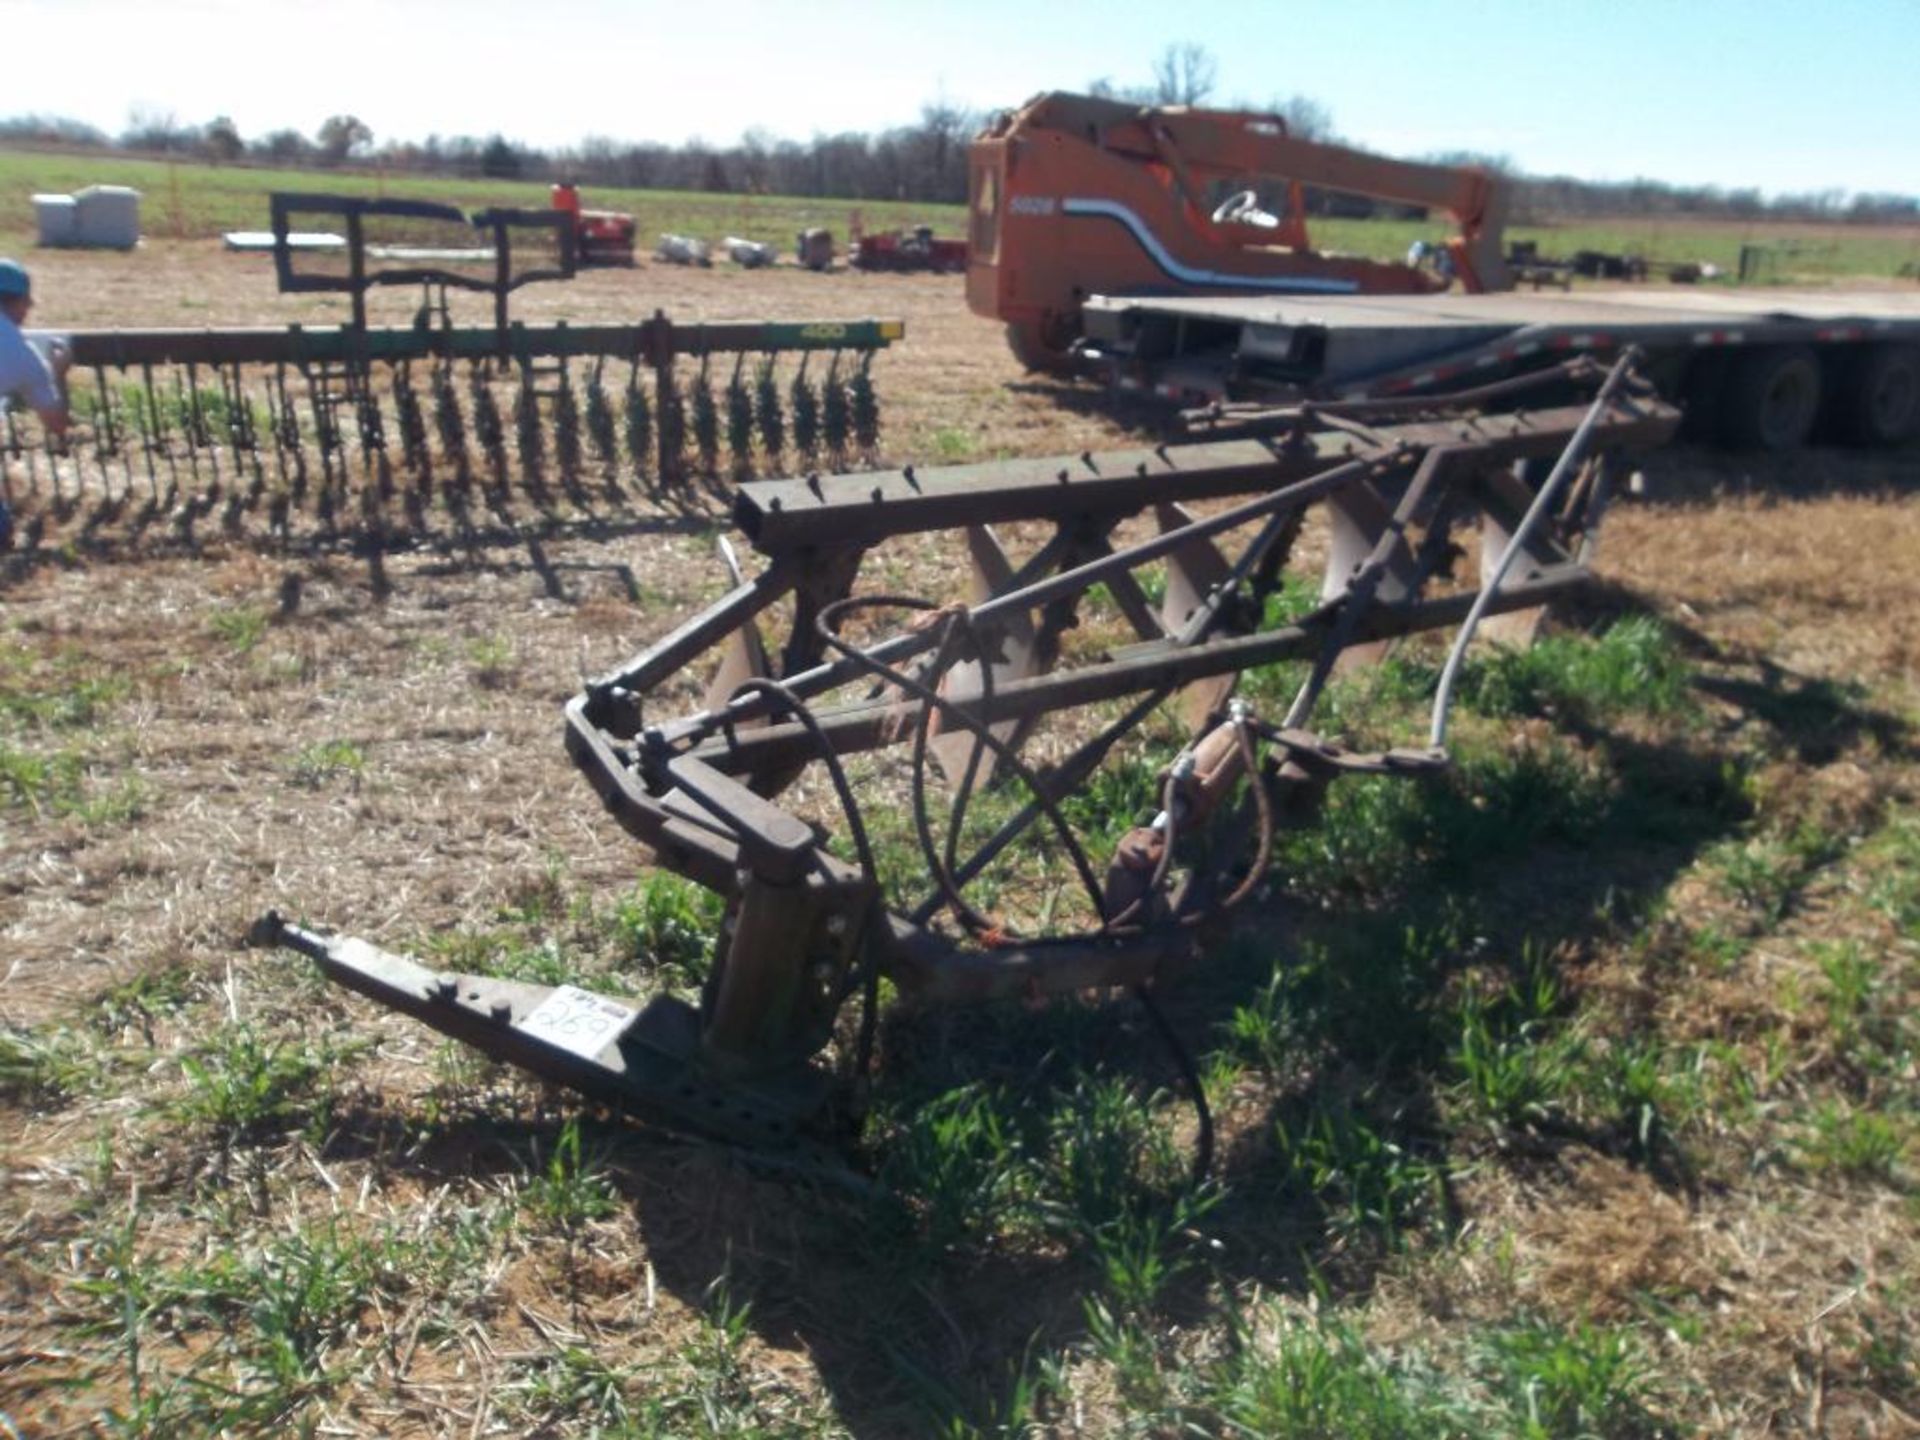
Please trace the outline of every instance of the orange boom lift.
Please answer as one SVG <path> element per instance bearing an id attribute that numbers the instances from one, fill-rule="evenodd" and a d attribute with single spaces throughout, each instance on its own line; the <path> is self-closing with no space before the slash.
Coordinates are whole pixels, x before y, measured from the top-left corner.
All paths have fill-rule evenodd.
<path id="1" fill-rule="evenodd" d="M 971 144 L 968 300 L 975 313 L 1004 322 L 1014 353 L 1031 368 L 1059 368 L 1080 331 L 1080 303 L 1090 294 L 1120 295 L 1425 293 L 1445 289 L 1449 270 L 1470 293 L 1512 288 L 1501 254 L 1508 193 L 1487 171 L 1398 161 L 1291 136 L 1277 115 L 1176 106 L 1152 107 L 1050 92 L 999 118 Z M 1305 222 L 1309 192 L 1362 197 L 1453 215 L 1459 231 L 1441 250 L 1439 270 L 1321 253 L 1312 248 Z"/>

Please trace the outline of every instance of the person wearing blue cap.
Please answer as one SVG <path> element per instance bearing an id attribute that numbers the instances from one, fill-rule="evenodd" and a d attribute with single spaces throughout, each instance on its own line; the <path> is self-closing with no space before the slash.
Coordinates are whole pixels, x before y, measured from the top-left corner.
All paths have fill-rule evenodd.
<path id="1" fill-rule="evenodd" d="M 21 330 L 33 303 L 30 278 L 25 268 L 12 259 L 0 259 L 0 408 L 12 404 L 18 395 L 38 416 L 50 435 L 64 435 L 69 417 L 64 381 L 69 357 L 63 347 L 54 347 L 49 358 L 27 341 Z M 4 488 L 0 488 L 0 551 L 8 547 L 11 537 L 11 516 Z"/>

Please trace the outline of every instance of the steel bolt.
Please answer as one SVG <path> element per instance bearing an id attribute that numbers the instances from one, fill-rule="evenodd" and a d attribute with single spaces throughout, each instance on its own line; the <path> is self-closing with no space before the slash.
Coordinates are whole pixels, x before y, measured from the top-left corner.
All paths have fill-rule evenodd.
<path id="1" fill-rule="evenodd" d="M 510 1002 L 504 1001 L 496 1001 L 490 1007 L 489 1014 L 495 1022 L 504 1024 L 510 1022 L 512 1018 L 512 1006 Z"/>
<path id="2" fill-rule="evenodd" d="M 434 992 L 437 998 L 444 1001 L 454 1001 L 458 996 L 458 978 L 450 973 L 441 973 L 436 978 L 434 984 Z"/>

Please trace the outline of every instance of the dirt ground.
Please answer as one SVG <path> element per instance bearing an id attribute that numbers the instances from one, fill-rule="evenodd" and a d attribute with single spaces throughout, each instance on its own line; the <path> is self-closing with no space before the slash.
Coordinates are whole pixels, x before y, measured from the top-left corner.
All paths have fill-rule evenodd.
<path id="1" fill-rule="evenodd" d="M 209 988 L 201 1022 L 349 1012 L 375 1051 L 360 1081 L 366 1117 L 413 1107 L 444 1066 L 433 1039 L 358 1002 L 318 994 L 295 965 L 245 948 L 248 925 L 269 908 L 402 947 L 558 893 L 584 906 L 631 888 L 646 859 L 603 813 L 560 745 L 560 708 L 586 677 L 626 658 L 725 586 L 714 548 L 723 501 L 646 513 L 623 534 L 491 547 L 472 559 L 421 551 L 386 557 L 384 593 L 351 554 L 287 556 L 211 540 L 204 555 L 0 564 L 0 660 L 70 681 L 112 679 L 109 720 L 74 733 L 87 812 L 55 814 L 0 798 L 0 1025 L 21 1032 L 73 1019 L 104 993 L 146 976 L 183 972 Z M 807 1247 L 825 1222 L 717 1158 L 649 1139 L 619 1162 L 639 1197 L 631 1225 L 594 1232 L 588 1300 L 565 1313 L 548 1269 L 519 1267 L 490 1334 L 408 1340 L 358 1402 L 328 1401 L 323 1434 L 506 1434 L 492 1391 L 521 1353 L 634 1335 L 635 1353 L 679 1354 L 717 1276 L 736 1263 L 762 1277 L 742 1382 L 764 1395 L 827 1396 L 839 1423 L 864 1436 L 897 1433 L 898 1402 L 832 1314 L 862 1304 L 872 1271 L 818 1272 Z M 1614 591 L 1687 635 L 1705 665 L 1869 689 L 1878 708 L 1920 717 L 1919 453 L 1873 457 L 1826 451 L 1763 464 L 1687 450 L 1655 457 L 1610 520 L 1597 568 Z M 644 268 L 522 291 L 514 311 L 528 320 L 702 319 L 904 318 L 907 339 L 876 362 L 887 462 L 1078 452 L 1130 439 L 1090 392 L 1025 376 L 991 324 L 967 312 L 959 278 Z M 1741 1195 L 1676 1200 L 1637 1171 L 1595 1158 L 1578 1206 L 1548 1208 L 1492 1175 L 1466 1201 L 1518 1248 L 1522 1290 L 1592 1284 L 1576 1256 L 1594 1247 L 1684 1284 L 1696 1265 L 1804 1320 L 1843 1288 L 1849 1245 L 1908 1255 L 1912 1195 L 1886 1192 L 1796 1256 Z M 73 1108 L 9 1103 L 0 1114 L 6 1174 L 0 1229 L 16 1252 L 0 1292 L 0 1407 L 25 1434 L 86 1434 L 115 1380 L 63 1392 L 59 1382 L 92 1373 L 63 1245 L 77 1245 L 91 1150 L 136 1104 L 137 1087 Z M 338 319 L 339 304 L 276 296 L 266 260 L 159 242 L 127 257 L 51 252 L 34 262 L 40 327 L 270 324 Z M 408 1216 L 494 1184 L 503 1161 L 456 1155 L 457 1138 L 409 1183 L 388 1185 L 381 1161 L 355 1151 L 298 1160 L 296 1210 Z M 985 1258 L 960 1290 L 932 1302 L 955 1355 L 976 1362 L 1028 1322 L 991 1296 L 1021 1283 Z M 1783 781 L 1821 794 L 1867 783 L 1880 804 L 1917 799 L 1913 754 L 1858 780 L 1867 742 L 1837 736 L 1834 753 L 1805 760 Z M 1809 1433 L 1915 1433 L 1858 1395 L 1832 1403 L 1853 1428 L 1814 1428 L 1807 1396 L 1768 1412 Z M 1448 1322 L 1430 1285 L 1396 1300 L 1403 1336 Z M 110 1189 L 143 1180 L 140 1144 L 122 1137 Z M 1725 1427 L 1700 1412 L 1699 1434 L 1761 1423 L 1729 1396 Z M 534 1129 L 566 1102 L 528 1098 L 515 1101 Z M 183 1227 L 173 1236 L 183 1254 L 216 1243 Z M 1462 1247 L 1462 1267 L 1493 1264 L 1486 1249 Z M 1796 1203 L 1816 1227 L 1821 1203 L 1809 1192 Z M 518 1433 L 588 1433 L 558 1423 Z"/>

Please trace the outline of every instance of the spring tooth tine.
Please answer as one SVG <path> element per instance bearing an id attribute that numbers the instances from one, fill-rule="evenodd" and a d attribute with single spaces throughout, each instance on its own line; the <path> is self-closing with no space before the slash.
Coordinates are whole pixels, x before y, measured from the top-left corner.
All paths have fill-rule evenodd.
<path id="1" fill-rule="evenodd" d="M 745 351 L 737 355 L 726 393 L 726 416 L 728 444 L 732 455 L 732 469 L 736 481 L 748 478 L 753 474 L 753 440 L 754 428 L 753 397 L 744 377 Z"/>
<path id="2" fill-rule="evenodd" d="M 785 446 L 785 425 L 776 373 L 775 357 L 768 353 L 757 371 L 755 406 L 761 444 L 769 473 L 777 475 L 783 471 L 783 453 Z"/>
<path id="3" fill-rule="evenodd" d="M 530 366 L 523 362 L 520 367 L 513 408 L 513 421 L 523 483 L 532 494 L 538 495 L 544 488 L 543 466 L 545 447 L 537 396 L 532 381 Z"/>
<path id="4" fill-rule="evenodd" d="M 659 388 L 656 409 L 660 456 L 660 481 L 663 486 L 677 485 L 684 476 L 684 452 L 686 436 L 686 410 L 677 375 L 677 367 L 670 363 L 660 369 Z"/>
<path id="5" fill-rule="evenodd" d="M 286 539 L 289 481 L 285 443 L 284 420 L 281 406 L 283 376 L 277 375 L 268 378 L 265 389 L 268 428 L 273 442 L 277 483 L 270 497 L 270 524 L 274 532 Z"/>
<path id="6" fill-rule="evenodd" d="M 303 507 L 309 485 L 309 477 L 297 406 L 288 392 L 286 366 L 282 361 L 276 368 L 276 382 L 280 415 L 279 441 L 290 454 L 292 473 L 290 489 L 292 506 L 296 508 Z"/>
<path id="7" fill-rule="evenodd" d="M 623 400 L 623 423 L 628 455 L 636 481 L 643 485 L 647 482 L 649 461 L 653 451 L 653 418 L 644 386 L 640 382 L 640 362 L 637 354 L 631 361 L 628 381 Z"/>
<path id="8" fill-rule="evenodd" d="M 150 383 L 142 379 L 129 378 L 124 383 L 123 395 L 133 416 L 133 423 L 139 434 L 143 466 L 148 484 L 149 504 L 157 503 L 158 484 L 154 453 L 154 439 L 150 426 L 150 408 L 152 400 Z"/>
<path id="9" fill-rule="evenodd" d="M 562 482 L 572 492 L 577 490 L 582 456 L 579 408 L 572 389 L 567 358 L 562 357 L 559 363 L 552 409 L 555 455 Z"/>
<path id="10" fill-rule="evenodd" d="M 871 375 L 873 352 L 869 351 L 863 354 L 847 383 L 852 426 L 855 441 L 865 460 L 872 464 L 877 458 L 880 424 L 879 406 Z"/>
<path id="11" fill-rule="evenodd" d="M 474 431 L 489 464 L 493 479 L 493 488 L 496 493 L 504 491 L 506 480 L 506 455 L 501 417 L 491 389 L 485 361 L 476 360 L 470 363 L 469 377 L 471 397 L 474 408 Z"/>
<path id="12" fill-rule="evenodd" d="M 804 353 L 790 388 L 790 402 L 792 417 L 793 444 L 799 468 L 804 471 L 814 468 L 818 457 L 820 438 L 820 407 L 819 400 L 807 376 L 807 367 L 812 355 Z"/>
<path id="13" fill-rule="evenodd" d="M 822 433 L 829 462 L 835 470 L 845 469 L 847 460 L 847 444 L 849 436 L 849 412 L 846 391 L 840 376 L 841 353 L 836 350 L 830 360 L 827 374 L 822 381 Z"/>
<path id="14" fill-rule="evenodd" d="M 109 453 L 114 447 L 114 430 L 110 399 L 103 369 L 97 365 L 93 367 L 95 401 L 93 409 L 93 425 L 92 446 L 102 488 L 101 507 L 103 511 L 113 504 L 112 476 L 108 468 Z"/>
<path id="15" fill-rule="evenodd" d="M 606 392 L 603 375 L 606 356 L 602 355 L 595 358 L 586 383 L 585 427 L 597 460 L 602 466 L 611 497 L 618 498 L 617 472 L 619 461 L 618 438 L 612 406 Z"/>
<path id="16" fill-rule="evenodd" d="M 194 490 L 200 489 L 198 459 L 190 408 L 184 379 L 177 369 L 173 374 L 174 390 L 173 407 L 179 421 L 189 464 L 189 480 Z"/>
<path id="17" fill-rule="evenodd" d="M 719 422 L 718 409 L 711 383 L 708 357 L 703 353 L 690 397 L 691 429 L 702 477 L 711 478 L 717 473 L 719 442 Z"/>

